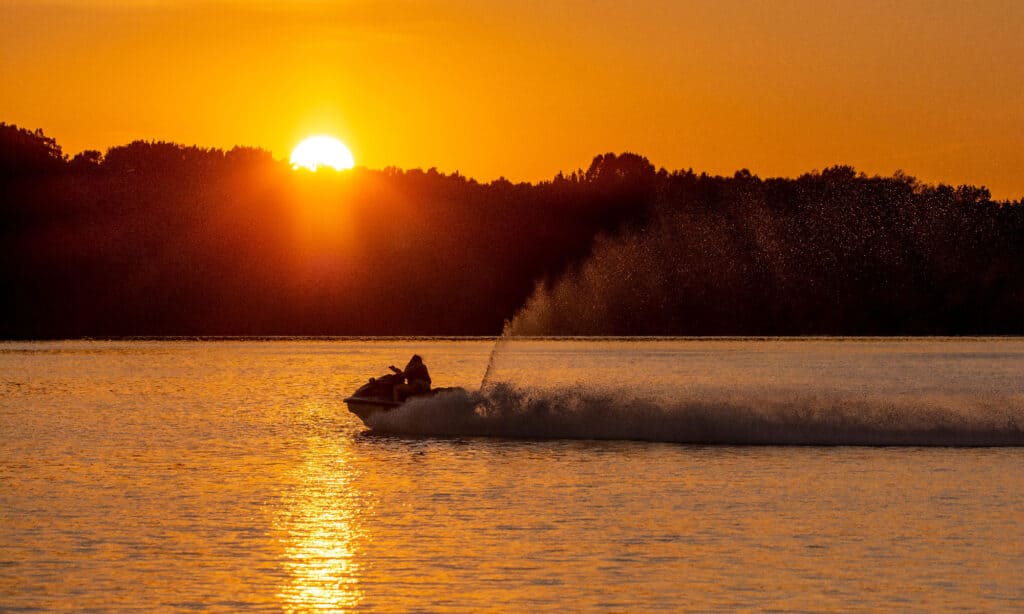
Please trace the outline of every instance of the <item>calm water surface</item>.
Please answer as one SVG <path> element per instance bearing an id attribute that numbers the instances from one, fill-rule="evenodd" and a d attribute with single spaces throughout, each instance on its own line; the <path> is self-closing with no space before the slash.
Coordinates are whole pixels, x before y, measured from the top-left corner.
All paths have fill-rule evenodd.
<path id="1" fill-rule="evenodd" d="M 0 609 L 428 609 L 594 609 L 619 610 L 773 608 L 787 610 L 1019 610 L 1024 607 L 1024 455 L 1023 448 L 741 446 L 672 444 L 693 421 L 664 417 L 701 410 L 701 424 L 715 432 L 749 433 L 751 411 L 781 428 L 798 428 L 801 420 L 846 438 L 895 432 L 1016 436 L 1023 425 L 1024 342 L 1017 340 L 919 341 L 537 341 L 506 344 L 493 359 L 491 341 L 177 341 L 0 343 Z M 494 380 L 530 389 L 533 412 L 560 413 L 557 421 L 492 419 L 483 430 L 506 438 L 410 436 L 462 428 L 442 411 L 407 417 L 371 433 L 339 401 L 366 378 L 405 361 L 413 351 L 425 355 L 436 384 L 477 388 L 491 359 Z M 560 435 L 612 437 L 616 428 L 649 442 L 546 438 Z"/>

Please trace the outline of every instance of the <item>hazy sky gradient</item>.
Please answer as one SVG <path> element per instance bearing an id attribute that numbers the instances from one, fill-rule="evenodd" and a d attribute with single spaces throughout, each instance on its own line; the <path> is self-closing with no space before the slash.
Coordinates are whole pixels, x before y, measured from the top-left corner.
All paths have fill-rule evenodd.
<path id="1" fill-rule="evenodd" d="M 42 127 L 72 153 L 88 148 L 100 149 L 142 138 L 221 147 L 243 144 L 265 147 L 284 158 L 304 135 L 330 133 L 348 142 L 360 165 L 440 168 L 487 180 L 503 175 L 515 180 L 539 180 L 586 165 L 595 153 L 630 150 L 646 155 L 658 166 L 730 173 L 744 166 L 763 176 L 795 174 L 844 162 L 866 172 L 887 174 L 900 168 L 925 180 L 988 185 L 997 197 L 1024 197 L 1024 1 L 919 1 L 545 2 L 326 1 L 0 0 L 0 120 L 30 128 Z"/>

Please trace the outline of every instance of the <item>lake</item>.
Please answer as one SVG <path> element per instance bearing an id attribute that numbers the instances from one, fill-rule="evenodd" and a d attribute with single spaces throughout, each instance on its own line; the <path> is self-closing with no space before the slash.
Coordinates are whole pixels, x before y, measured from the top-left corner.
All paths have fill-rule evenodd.
<path id="1" fill-rule="evenodd" d="M 740 608 L 795 610 L 1021 610 L 1024 598 L 1024 339 L 514 339 L 500 341 L 421 339 L 68 341 L 0 343 L 0 609 L 405 610 L 730 610 Z M 468 391 L 414 402 L 365 426 L 340 401 L 364 381 L 417 352 L 425 358 L 436 386 L 458 386 Z"/>

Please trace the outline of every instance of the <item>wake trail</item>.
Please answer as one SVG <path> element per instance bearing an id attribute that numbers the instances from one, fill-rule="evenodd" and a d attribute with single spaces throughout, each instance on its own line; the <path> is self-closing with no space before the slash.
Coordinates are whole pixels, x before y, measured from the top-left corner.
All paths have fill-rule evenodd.
<path id="1" fill-rule="evenodd" d="M 373 416 L 368 423 L 373 433 L 416 436 L 461 436 L 525 439 L 572 439 L 627 440 L 697 444 L 776 445 L 943 446 L 1024 446 L 1024 399 L 1021 395 L 983 398 L 940 396 L 908 399 L 868 398 L 837 394 L 803 394 L 793 391 L 774 391 L 750 394 L 687 392 L 672 400 L 643 399 L 625 391 L 591 391 L 581 388 L 537 390 L 519 388 L 508 383 L 495 383 L 478 392 L 452 391 L 432 398 L 416 399 L 395 410 Z"/>

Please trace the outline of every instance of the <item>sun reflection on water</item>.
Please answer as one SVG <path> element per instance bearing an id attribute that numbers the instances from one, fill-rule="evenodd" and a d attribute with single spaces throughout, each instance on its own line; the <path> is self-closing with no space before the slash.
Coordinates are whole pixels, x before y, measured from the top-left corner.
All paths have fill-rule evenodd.
<path id="1" fill-rule="evenodd" d="M 371 502 L 353 487 L 354 481 L 343 449 L 320 441 L 320 445 L 311 449 L 306 464 L 297 468 L 296 487 L 284 497 L 276 522 L 283 548 L 281 563 L 287 575 L 277 595 L 284 611 L 330 610 L 341 611 L 357 607 L 363 596 L 360 586 L 359 544 L 365 539 L 359 519 Z"/>

